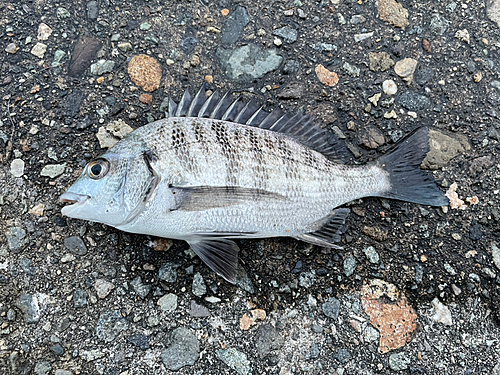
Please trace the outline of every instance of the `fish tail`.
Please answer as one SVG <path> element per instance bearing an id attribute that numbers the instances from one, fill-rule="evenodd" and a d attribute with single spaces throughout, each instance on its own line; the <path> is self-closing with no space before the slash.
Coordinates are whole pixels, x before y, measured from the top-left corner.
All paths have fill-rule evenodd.
<path id="1" fill-rule="evenodd" d="M 376 161 L 376 164 L 388 174 L 390 182 L 390 189 L 384 192 L 379 194 L 379 196 L 432 206 L 444 206 L 449 204 L 448 200 L 441 191 L 432 177 L 428 172 L 419 168 L 430 149 L 429 140 L 429 129 L 426 127 L 420 127 L 395 145 L 395 147 Z"/>

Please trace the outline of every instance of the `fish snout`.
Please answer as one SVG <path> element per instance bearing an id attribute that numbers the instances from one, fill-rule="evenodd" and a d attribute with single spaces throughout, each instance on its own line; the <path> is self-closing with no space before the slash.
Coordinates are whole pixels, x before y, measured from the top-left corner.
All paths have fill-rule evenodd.
<path id="1" fill-rule="evenodd" d="M 65 206 L 61 209 L 61 213 L 66 216 L 72 216 L 69 214 L 77 208 L 80 207 L 89 199 L 90 199 L 90 196 L 86 195 L 73 193 L 69 192 L 66 192 L 60 196 L 59 201 L 65 203 L 73 203 Z"/>

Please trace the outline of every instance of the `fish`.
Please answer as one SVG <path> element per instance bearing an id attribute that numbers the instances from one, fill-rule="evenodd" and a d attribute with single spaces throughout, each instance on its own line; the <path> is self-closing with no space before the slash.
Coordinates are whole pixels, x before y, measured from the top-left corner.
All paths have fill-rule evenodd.
<path id="1" fill-rule="evenodd" d="M 206 87 L 202 86 L 193 97 L 187 89 L 178 104 L 169 96 L 166 117 L 138 128 L 123 138 L 102 155 L 86 164 L 79 178 L 60 197 L 60 201 L 67 204 L 61 210 L 62 214 L 71 218 L 99 222 L 127 232 L 187 241 L 194 252 L 215 272 L 231 283 L 236 283 L 239 248 L 234 240 L 279 237 L 290 237 L 323 247 L 338 249 L 341 231 L 350 210 L 342 206 L 351 201 L 366 197 L 383 197 L 432 206 L 446 206 L 448 201 L 430 174 L 419 167 L 429 151 L 429 127 L 419 127 L 376 160 L 363 164 L 350 163 L 352 156 L 345 145 L 328 130 L 316 125 L 314 118 L 303 112 L 287 113 L 279 109 L 267 111 L 252 100 L 247 102 L 240 97 L 233 99 L 229 92 L 223 95 L 217 90 L 208 96 Z"/>

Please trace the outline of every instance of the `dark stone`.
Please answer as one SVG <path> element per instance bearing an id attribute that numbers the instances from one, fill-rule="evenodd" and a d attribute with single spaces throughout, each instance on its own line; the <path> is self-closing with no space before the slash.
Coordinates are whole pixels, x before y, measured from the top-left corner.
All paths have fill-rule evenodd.
<path id="1" fill-rule="evenodd" d="M 76 308 L 83 307 L 87 305 L 87 295 L 85 291 L 81 289 L 76 289 L 73 294 L 73 299 L 74 307 Z"/>
<path id="2" fill-rule="evenodd" d="M 184 38 L 183 38 L 179 46 L 182 51 L 187 54 L 189 54 L 193 51 L 197 44 L 198 44 L 199 40 L 193 36 L 188 36 Z"/>
<path id="3" fill-rule="evenodd" d="M 76 128 L 78 130 L 84 130 L 86 129 L 93 124 L 93 119 L 89 116 L 87 115 L 81 120 L 77 123 Z"/>
<path id="4" fill-rule="evenodd" d="M 495 157 L 492 155 L 487 155 L 489 156 L 485 156 L 474 159 L 471 163 L 469 169 L 469 174 L 474 177 L 484 172 L 495 164 Z"/>
<path id="5" fill-rule="evenodd" d="M 178 264 L 170 263 L 166 263 L 161 266 L 161 267 L 159 271 L 158 276 L 163 281 L 171 283 L 175 283 L 177 279 L 177 269 L 179 266 Z"/>
<path id="6" fill-rule="evenodd" d="M 295 266 L 291 272 L 293 274 L 295 274 L 300 273 L 303 266 L 303 263 L 300 259 L 296 264 Z"/>
<path id="7" fill-rule="evenodd" d="M 337 360 L 342 364 L 346 364 L 351 358 L 350 352 L 344 349 L 339 349 L 333 356 L 333 358 Z"/>
<path id="8" fill-rule="evenodd" d="M 38 301 L 33 295 L 27 294 L 22 294 L 16 304 L 19 309 L 25 314 L 26 322 L 29 324 L 33 323 L 37 323 L 40 319 L 40 310 L 39 306 Z"/>
<path id="9" fill-rule="evenodd" d="M 69 237 L 64 239 L 64 246 L 71 252 L 76 255 L 84 255 L 87 253 L 87 249 L 83 241 L 80 237 L 74 236 L 73 237 Z"/>
<path id="10" fill-rule="evenodd" d="M 148 350 L 150 346 L 148 337 L 142 334 L 138 334 L 127 337 L 127 341 L 128 341 L 134 345 L 142 350 Z"/>
<path id="11" fill-rule="evenodd" d="M 56 344 L 50 348 L 50 351 L 59 356 L 63 355 L 64 353 L 64 349 L 60 344 Z"/>
<path id="12" fill-rule="evenodd" d="M 128 19 L 127 22 L 127 28 L 131 30 L 138 28 L 140 25 L 140 21 L 135 19 Z"/>
<path id="13" fill-rule="evenodd" d="M 232 44 L 237 41 L 246 25 L 249 23 L 249 18 L 246 11 L 245 7 L 238 6 L 234 12 L 229 16 L 226 22 L 221 31 L 221 44 Z"/>
<path id="14" fill-rule="evenodd" d="M 310 347 L 310 351 L 308 355 L 307 354 L 306 359 L 312 360 L 318 358 L 320 353 L 320 348 L 318 344 L 316 343 L 312 343 Z"/>
<path id="15" fill-rule="evenodd" d="M 195 335 L 192 334 L 190 330 L 184 327 L 179 327 L 172 332 L 169 347 L 161 353 L 161 358 L 165 366 L 170 370 L 175 371 L 185 366 L 194 364 L 199 359 L 199 342 Z"/>
<path id="16" fill-rule="evenodd" d="M 24 273 L 30 276 L 33 276 L 34 274 L 34 270 L 33 263 L 30 259 L 23 257 L 19 260 L 19 264 Z"/>
<path id="17" fill-rule="evenodd" d="M 469 231 L 469 235 L 470 239 L 475 240 L 480 240 L 482 237 L 481 225 L 475 220 L 473 220 L 470 227 Z"/>
<path id="18" fill-rule="evenodd" d="M 278 98 L 283 99 L 299 99 L 302 97 L 304 90 L 304 86 L 302 83 L 298 82 L 291 82 L 283 88 L 279 94 L 278 93 Z"/>
<path id="19" fill-rule="evenodd" d="M 268 324 L 264 324 L 257 329 L 256 334 L 255 346 L 258 354 L 262 357 L 264 357 L 269 354 L 273 350 L 277 350 L 284 344 L 284 340 L 282 336 L 272 325 Z"/>
<path id="20" fill-rule="evenodd" d="M 273 35 L 283 38 L 286 43 L 292 43 L 296 41 L 297 39 L 297 30 L 287 25 L 281 28 L 277 29 L 273 31 Z"/>
<path id="21" fill-rule="evenodd" d="M 328 274 L 328 270 L 325 268 L 318 268 L 320 269 L 316 270 L 316 275 L 319 276 L 326 276 Z"/>
<path id="22" fill-rule="evenodd" d="M 152 287 L 151 285 L 145 284 L 142 281 L 141 277 L 137 275 L 137 277 L 133 279 L 130 283 L 136 293 L 140 298 L 144 299 L 149 293 Z"/>
<path id="23" fill-rule="evenodd" d="M 97 51 L 101 48 L 101 41 L 96 38 L 92 36 L 86 35 L 81 35 L 75 44 L 75 46 L 71 56 L 72 56 L 71 60 L 69 64 L 68 75 L 74 77 L 81 77 L 85 71 L 90 65 L 92 60 L 95 59 Z"/>
<path id="24" fill-rule="evenodd" d="M 376 149 L 381 146 L 385 144 L 385 137 L 379 129 L 374 126 L 370 125 L 366 125 L 359 130 L 356 137 L 358 145 L 359 145 L 367 149 Z"/>
<path id="25" fill-rule="evenodd" d="M 328 301 L 322 304 L 322 310 L 324 314 L 325 315 L 336 320 L 337 319 L 339 315 L 340 305 L 340 301 L 334 297 L 330 297 Z"/>
<path id="26" fill-rule="evenodd" d="M 87 18 L 90 20 L 96 20 L 98 16 L 99 11 L 98 2 L 93 0 L 88 2 L 86 7 L 87 13 Z"/>
<path id="27" fill-rule="evenodd" d="M 400 94 L 397 99 L 397 103 L 408 110 L 413 111 L 418 111 L 428 109 L 431 105 L 431 100 L 425 96 L 409 90 Z"/>
<path id="28" fill-rule="evenodd" d="M 64 114 L 67 116 L 72 117 L 76 117 L 79 113 L 81 104 L 82 104 L 85 97 L 84 93 L 80 90 L 79 89 L 75 89 L 71 94 L 66 97 L 66 102 Z"/>
<path id="29" fill-rule="evenodd" d="M 283 74 L 292 74 L 298 71 L 300 67 L 300 63 L 296 60 L 287 60 L 284 65 L 283 70 Z"/>
<path id="30" fill-rule="evenodd" d="M 107 343 L 114 341 L 119 334 L 124 331 L 128 329 L 128 322 L 117 309 L 109 312 L 102 313 L 99 317 L 96 327 L 96 333 L 99 339 L 100 339 Z"/>
<path id="31" fill-rule="evenodd" d="M 416 71 L 414 75 L 414 79 L 416 83 L 422 86 L 426 84 L 432 79 L 434 75 L 434 71 L 431 68 L 425 67 L 418 65 Z"/>
<path id="32" fill-rule="evenodd" d="M 198 304 L 192 300 L 190 306 L 190 315 L 194 317 L 208 317 L 210 316 L 210 312 L 207 307 L 203 306 L 204 305 Z"/>

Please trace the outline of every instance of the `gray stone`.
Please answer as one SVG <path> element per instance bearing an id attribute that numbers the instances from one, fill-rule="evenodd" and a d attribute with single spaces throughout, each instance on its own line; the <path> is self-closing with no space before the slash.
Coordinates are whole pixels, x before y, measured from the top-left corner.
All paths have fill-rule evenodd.
<path id="1" fill-rule="evenodd" d="M 328 301 L 323 303 L 322 306 L 322 310 L 324 315 L 328 317 L 336 320 L 337 319 L 339 315 L 340 305 L 340 301 L 334 297 L 330 297 Z"/>
<path id="2" fill-rule="evenodd" d="M 64 349 L 60 344 L 56 344 L 50 348 L 50 351 L 59 356 L 63 355 L 64 353 Z"/>
<path id="3" fill-rule="evenodd" d="M 484 156 L 473 159 L 469 167 L 469 171 L 468 171 L 471 176 L 476 177 L 490 168 L 495 165 L 495 157 L 492 155 L 486 155 L 488 156 Z"/>
<path id="4" fill-rule="evenodd" d="M 328 52 L 337 51 L 338 49 L 339 48 L 335 45 L 334 44 L 321 42 L 322 43 L 311 44 L 311 48 L 312 48 L 320 52 Z"/>
<path id="5" fill-rule="evenodd" d="M 414 268 L 415 268 L 415 280 L 417 284 L 420 284 L 422 282 L 423 278 L 423 268 L 421 265 L 417 264 L 416 264 Z"/>
<path id="6" fill-rule="evenodd" d="M 187 54 L 190 54 L 194 49 L 198 43 L 199 41 L 198 39 L 191 35 L 190 35 L 183 38 L 179 46 L 182 51 Z"/>
<path id="7" fill-rule="evenodd" d="M 216 53 L 226 74 L 230 79 L 241 82 L 249 82 L 261 78 L 266 74 L 278 68 L 283 59 L 282 56 L 278 55 L 274 49 L 265 49 L 253 44 L 246 45 L 235 49 L 229 49 L 219 48 Z"/>
<path id="8" fill-rule="evenodd" d="M 264 357 L 268 355 L 271 351 L 280 349 L 284 344 L 284 340 L 282 336 L 276 329 L 276 328 L 269 324 L 265 324 L 258 327 L 255 336 L 255 347 L 260 357 Z"/>
<path id="9" fill-rule="evenodd" d="M 175 310 L 177 307 L 178 303 L 178 299 L 177 295 L 170 293 L 163 296 L 159 299 L 157 303 L 163 311 L 167 312 L 171 312 Z"/>
<path id="10" fill-rule="evenodd" d="M 88 252 L 86 246 L 81 238 L 76 236 L 72 236 L 64 239 L 64 246 L 72 253 L 76 255 L 84 255 Z"/>
<path id="11" fill-rule="evenodd" d="M 368 259 L 370 263 L 377 264 L 379 261 L 379 255 L 373 246 L 366 247 L 368 248 L 363 249 L 363 253 L 365 254 Z"/>
<path id="12" fill-rule="evenodd" d="M 496 245 L 492 243 L 491 246 L 492 255 L 493 261 L 496 267 L 500 270 L 500 248 L 496 246 Z"/>
<path id="13" fill-rule="evenodd" d="M 102 358 L 106 355 L 104 352 L 98 349 L 94 349 L 92 350 L 88 350 L 82 351 L 80 355 L 82 359 L 88 362 L 94 361 L 94 360 Z"/>
<path id="14" fill-rule="evenodd" d="M 228 18 L 221 31 L 221 44 L 232 44 L 236 42 L 239 38 L 245 27 L 249 22 L 249 18 L 245 8 L 239 5 L 232 14 Z"/>
<path id="15" fill-rule="evenodd" d="M 74 373 L 72 371 L 68 370 L 60 369 L 56 369 L 55 374 L 56 375 L 73 375 Z"/>
<path id="16" fill-rule="evenodd" d="M 255 290 L 252 282 L 245 270 L 241 265 L 238 265 L 236 280 L 236 281 L 235 285 L 249 293 L 253 294 Z"/>
<path id="17" fill-rule="evenodd" d="M 431 100 L 427 97 L 423 95 L 417 93 L 413 91 L 408 90 L 408 91 L 403 92 L 398 96 L 397 101 L 399 105 L 411 111 L 419 111 L 427 109 L 431 106 Z"/>
<path id="18" fill-rule="evenodd" d="M 100 339 L 107 343 L 115 340 L 118 335 L 122 332 L 128 330 L 128 322 L 117 309 L 100 314 L 96 327 L 96 333 L 99 339 Z"/>
<path id="19" fill-rule="evenodd" d="M 34 372 L 38 375 L 48 375 L 52 369 L 52 367 L 50 363 L 46 361 L 40 361 L 35 364 Z"/>
<path id="20" fill-rule="evenodd" d="M 302 97 L 304 90 L 304 84 L 300 82 L 291 82 L 285 86 L 278 95 L 278 98 L 283 99 L 299 99 Z"/>
<path id="21" fill-rule="evenodd" d="M 98 297 L 102 299 L 106 297 L 114 288 L 114 284 L 113 284 L 105 279 L 96 279 L 94 285 L 94 287 L 97 293 Z"/>
<path id="22" fill-rule="evenodd" d="M 55 68 L 61 65 L 61 60 L 66 56 L 66 52 L 65 52 L 61 50 L 56 50 L 54 54 L 54 58 L 52 64 L 51 62 L 51 66 Z"/>
<path id="23" fill-rule="evenodd" d="M 500 1 L 498 0 L 490 0 L 486 1 L 486 10 L 488 18 L 492 21 L 496 23 L 499 28 L 500 26 Z"/>
<path id="24" fill-rule="evenodd" d="M 7 314 L 7 320 L 12 321 L 14 321 L 16 318 L 16 314 L 15 310 L 11 308 L 11 309 L 8 310 L 6 316 Z"/>
<path id="25" fill-rule="evenodd" d="M 64 173 L 66 166 L 66 164 L 51 164 L 44 166 L 40 174 L 42 176 L 53 178 L 57 177 L 63 173 Z"/>
<path id="26" fill-rule="evenodd" d="M 20 227 L 11 227 L 6 230 L 5 234 L 10 251 L 15 252 L 17 252 L 23 246 L 28 242 L 28 238 L 26 237 L 26 233 L 24 229 Z"/>
<path id="27" fill-rule="evenodd" d="M 398 353 L 390 354 L 389 359 L 389 366 L 392 370 L 396 371 L 400 371 L 405 370 L 408 368 L 411 361 L 410 360 L 407 356 L 406 352 L 402 352 Z"/>
<path id="28" fill-rule="evenodd" d="M 471 149 L 466 136 L 458 134 L 448 135 L 433 129 L 429 129 L 429 138 L 430 150 L 426 157 L 422 163 L 422 168 L 427 169 L 438 169 L 444 166 L 452 159 L 459 154 Z"/>
<path id="29" fill-rule="evenodd" d="M 492 370 L 491 375 L 500 375 L 500 362 L 495 365 L 495 366 Z M 500 19 L 499 21 L 499 27 L 500 25 Z"/>
<path id="30" fill-rule="evenodd" d="M 312 343 L 309 350 L 309 354 L 306 355 L 306 359 L 309 360 L 313 360 L 319 357 L 321 347 L 316 343 Z"/>
<path id="31" fill-rule="evenodd" d="M 90 20 L 96 20 L 98 16 L 99 10 L 99 9 L 97 1 L 93 0 L 88 2 L 86 7 L 87 11 L 87 18 Z"/>
<path id="32" fill-rule="evenodd" d="M 349 62 L 344 62 L 343 67 L 343 68 L 349 76 L 354 77 L 359 77 L 360 73 L 360 68 L 357 67 L 348 63 Z"/>
<path id="33" fill-rule="evenodd" d="M 450 23 L 450 22 L 440 15 L 441 14 L 436 13 L 432 16 L 430 23 L 430 30 L 432 34 L 437 35 L 443 35 L 446 31 Z"/>
<path id="34" fill-rule="evenodd" d="M 283 70 L 283 74 L 291 74 L 295 73 L 299 70 L 300 66 L 300 63 L 296 60 L 287 60 L 284 65 Z"/>
<path id="35" fill-rule="evenodd" d="M 292 43 L 296 41 L 297 39 L 297 30 L 287 25 L 281 28 L 277 29 L 273 31 L 273 35 L 283 38 L 286 43 Z"/>
<path id="36" fill-rule="evenodd" d="M 337 360 L 342 364 L 346 364 L 351 359 L 351 355 L 349 351 L 345 349 L 339 349 L 333 356 L 333 358 Z"/>
<path id="37" fill-rule="evenodd" d="M 177 269 L 179 266 L 178 264 L 170 263 L 164 263 L 159 270 L 159 274 L 158 275 L 159 279 L 165 281 L 165 282 L 174 283 L 177 281 Z"/>
<path id="38" fill-rule="evenodd" d="M 102 59 L 104 60 L 100 60 L 95 63 L 91 65 L 91 73 L 94 75 L 103 75 L 103 74 L 112 72 L 114 68 L 115 64 L 115 62 L 110 60 L 106 60 Z"/>
<path id="39" fill-rule="evenodd" d="M 491 81 L 490 85 L 497 90 L 500 91 L 500 81 L 496 80 L 492 80 L 494 81 Z"/>
<path id="40" fill-rule="evenodd" d="M 229 348 L 231 349 L 217 350 L 215 355 L 223 362 L 236 372 L 241 375 L 247 375 L 251 373 L 250 362 L 245 354 L 241 352 L 234 348 Z"/>
<path id="41" fill-rule="evenodd" d="M 40 320 L 40 316 L 41 312 L 37 297 L 33 295 L 29 294 L 22 294 L 19 298 L 16 305 L 25 315 L 26 323 L 30 324 L 32 323 L 36 323 Z"/>
<path id="42" fill-rule="evenodd" d="M 352 254 L 349 254 L 343 263 L 344 273 L 347 277 L 351 276 L 354 272 L 355 271 L 357 266 L 357 262 L 355 258 Z"/>
<path id="43" fill-rule="evenodd" d="M 308 288 L 312 286 L 316 281 L 316 276 L 314 271 L 311 271 L 307 272 L 302 272 L 299 276 L 299 285 L 304 288 Z"/>
<path id="44" fill-rule="evenodd" d="M 145 284 L 142 282 L 142 278 L 139 276 L 135 278 L 130 282 L 130 283 L 136 293 L 140 298 L 144 299 L 149 293 L 152 287 L 151 285 Z"/>
<path id="45" fill-rule="evenodd" d="M 358 131 L 356 139 L 358 144 L 362 146 L 367 149 L 376 149 L 381 146 L 385 144 L 385 138 L 383 134 L 377 127 L 370 125 L 365 125 Z"/>
<path id="46" fill-rule="evenodd" d="M 149 340 L 147 336 L 142 334 L 138 334 L 127 337 L 127 340 L 135 346 L 140 348 L 141 350 L 145 350 L 149 349 Z"/>
<path id="47" fill-rule="evenodd" d="M 62 7 L 58 7 L 56 12 L 57 18 L 60 19 L 70 18 L 71 16 L 70 12 L 66 9 Z"/>
<path id="48" fill-rule="evenodd" d="M 199 342 L 195 335 L 192 334 L 190 330 L 184 327 L 179 327 L 172 332 L 170 339 L 170 346 L 161 353 L 161 358 L 164 364 L 169 370 L 176 371 L 183 367 L 188 365 L 192 366 L 199 358 Z"/>
<path id="49" fill-rule="evenodd" d="M 204 305 L 198 304 L 192 300 L 190 304 L 190 315 L 194 317 L 200 318 L 201 317 L 206 317 L 210 316 L 210 312 L 207 307 L 203 306 Z"/>
<path id="50" fill-rule="evenodd" d="M 34 275 L 34 270 L 33 263 L 30 259 L 25 257 L 21 257 L 19 260 L 19 265 L 25 274 L 32 276 Z"/>
<path id="51" fill-rule="evenodd" d="M 82 90 L 75 89 L 71 94 L 67 95 L 65 102 L 65 107 L 64 114 L 67 116 L 71 117 L 75 117 L 79 115 L 80 109 L 81 106 L 86 96 Z"/>
<path id="52" fill-rule="evenodd" d="M 422 86 L 426 84 L 430 81 L 431 81 L 434 76 L 434 72 L 431 68 L 425 67 L 423 67 L 419 65 L 416 69 L 415 73 L 414 74 L 414 78 L 416 83 Z"/>
<path id="53" fill-rule="evenodd" d="M 353 15 L 350 20 L 350 23 L 354 25 L 363 23 L 367 20 L 366 19 L 363 15 Z"/>
<path id="54" fill-rule="evenodd" d="M 192 286 L 192 291 L 194 295 L 198 297 L 202 297 L 206 292 L 207 291 L 205 283 L 203 279 L 203 278 L 199 272 L 197 272 L 194 276 Z"/>
<path id="55" fill-rule="evenodd" d="M 21 159 L 15 158 L 17 159 L 12 160 L 10 168 L 10 173 L 15 177 L 22 177 L 24 173 L 25 164 L 23 160 Z"/>
<path id="56" fill-rule="evenodd" d="M 87 305 L 87 294 L 84 290 L 80 289 L 76 289 L 73 294 L 73 303 L 75 308 L 78 308 L 83 307 Z"/>

